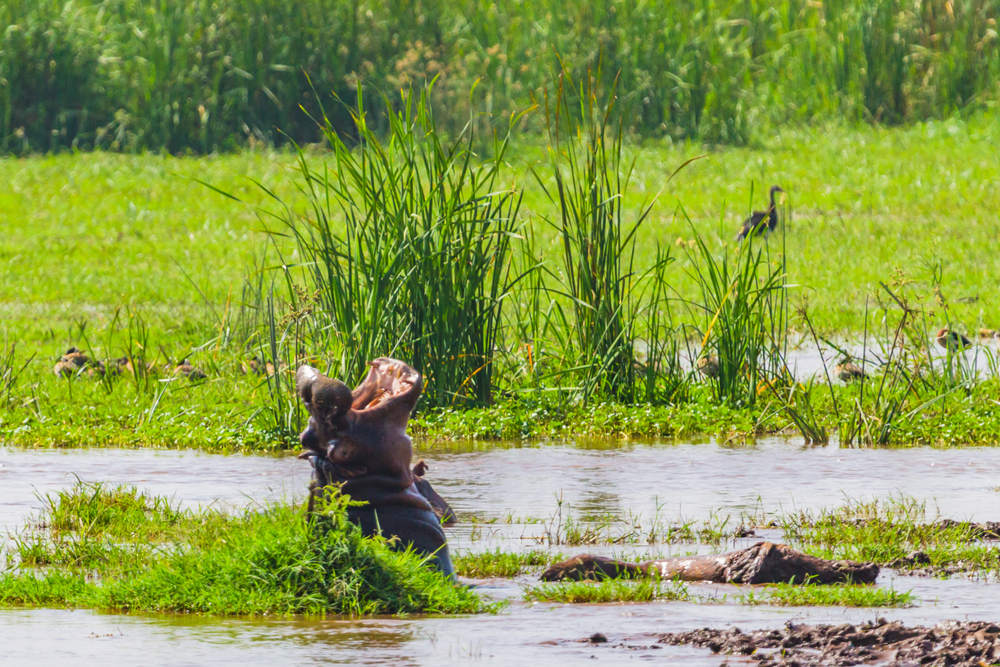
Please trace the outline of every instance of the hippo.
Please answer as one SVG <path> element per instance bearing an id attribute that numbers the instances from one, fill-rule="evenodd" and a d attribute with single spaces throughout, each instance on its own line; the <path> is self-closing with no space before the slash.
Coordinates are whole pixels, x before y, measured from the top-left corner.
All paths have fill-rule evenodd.
<path id="1" fill-rule="evenodd" d="M 881 570 L 877 565 L 846 560 L 836 561 L 822 559 L 799 552 L 786 545 L 766 542 L 759 542 L 749 547 L 723 554 L 666 558 L 636 564 L 588 554 L 583 554 L 550 566 L 539 578 L 544 581 L 580 580 L 610 578 L 634 578 L 658 576 L 666 579 L 755 585 L 771 583 L 824 584 L 842 583 L 873 584 Z"/>
<path id="2" fill-rule="evenodd" d="M 300 366 L 295 374 L 297 391 L 310 416 L 307 427 L 299 437 L 304 450 L 300 457 L 310 461 L 314 469 L 309 506 L 312 512 L 314 499 L 333 485 L 340 485 L 340 492 L 363 505 L 348 507 L 348 518 L 370 536 L 380 534 L 389 539 L 395 548 L 411 548 L 428 558 L 428 563 L 453 579 L 454 574 L 441 517 L 455 515 L 421 475 L 415 475 L 410 466 L 413 453 L 411 440 L 406 431 L 408 421 L 422 391 L 421 374 L 402 361 L 384 357 L 370 362 L 368 376 L 353 392 L 341 381 L 327 377 L 309 365 Z M 419 474 L 426 472 L 426 464 L 417 465 Z"/>

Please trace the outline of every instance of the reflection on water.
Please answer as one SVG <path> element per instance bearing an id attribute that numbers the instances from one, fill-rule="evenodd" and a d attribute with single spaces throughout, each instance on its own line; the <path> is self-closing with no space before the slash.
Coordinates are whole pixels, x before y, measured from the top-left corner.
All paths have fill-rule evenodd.
<path id="1" fill-rule="evenodd" d="M 472 662 L 562 665 L 594 656 L 606 664 L 652 658 L 683 665 L 719 665 L 720 657 L 689 647 L 621 651 L 605 650 L 575 641 L 601 631 L 612 640 L 648 644 L 643 635 L 709 626 L 759 627 L 792 621 L 858 622 L 882 615 L 908 622 L 932 623 L 951 618 L 1000 620 L 1000 602 L 993 585 L 963 579 L 937 580 L 883 574 L 879 584 L 912 591 L 924 601 L 917 608 L 891 611 L 747 607 L 725 604 L 664 603 L 578 606 L 520 603 L 521 587 L 531 579 L 481 582 L 484 593 L 513 600 L 507 610 L 497 616 L 353 620 L 247 620 L 178 616 L 112 615 L 80 610 L 10 609 L 0 611 L 0 637 L 4 637 L 4 665 L 68 664 L 97 666 L 147 664 L 354 664 L 433 665 Z M 830 447 L 802 448 L 794 440 L 768 439 L 749 447 L 723 448 L 710 444 L 604 442 L 505 446 L 487 444 L 422 447 L 420 453 L 431 465 L 429 479 L 460 513 L 502 518 L 512 515 L 546 520 L 557 510 L 559 495 L 577 518 L 621 512 L 705 520 L 716 510 L 729 513 L 837 506 L 847 497 L 864 499 L 902 493 L 927 499 L 929 510 L 955 519 L 1000 520 L 1000 448 L 844 450 Z M 71 486 L 75 479 L 131 483 L 191 506 L 219 502 L 235 505 L 303 494 L 309 466 L 291 457 L 225 456 L 184 452 L 84 450 L 0 450 L 0 522 L 14 528 L 40 503 L 34 494 Z M 545 531 L 541 523 L 487 526 L 490 546 L 528 547 L 532 542 L 521 538 Z M 455 549 L 473 546 L 467 524 L 449 534 Z M 733 595 L 734 587 L 694 585 L 691 592 L 702 595 Z M 636 547 L 631 555 L 640 558 L 647 550 Z"/>

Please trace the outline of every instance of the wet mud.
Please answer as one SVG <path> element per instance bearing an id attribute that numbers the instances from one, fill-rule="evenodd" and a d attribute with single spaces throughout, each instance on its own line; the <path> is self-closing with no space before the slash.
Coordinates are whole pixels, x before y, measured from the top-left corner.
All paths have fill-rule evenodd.
<path id="1" fill-rule="evenodd" d="M 746 656 L 762 667 L 792 666 L 805 667 L 818 666 L 843 667 L 862 664 L 976 667 L 996 663 L 1000 658 L 1000 625 L 990 622 L 967 622 L 951 621 L 932 626 L 909 626 L 881 618 L 876 621 L 862 624 L 818 625 L 787 623 L 785 628 L 744 632 L 738 628 L 722 629 L 706 628 L 689 632 L 660 634 L 655 642 L 664 645 L 692 645 L 705 648 L 714 653 Z M 605 643 L 607 638 L 592 635 L 586 641 L 593 643 Z"/>

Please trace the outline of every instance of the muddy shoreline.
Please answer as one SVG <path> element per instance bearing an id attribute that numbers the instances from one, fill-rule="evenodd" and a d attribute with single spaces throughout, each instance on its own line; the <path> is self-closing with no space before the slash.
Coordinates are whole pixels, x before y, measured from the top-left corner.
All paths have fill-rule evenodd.
<path id="1" fill-rule="evenodd" d="M 1000 658 L 1000 627 L 997 623 L 948 621 L 932 626 L 907 626 L 900 622 L 881 619 L 861 624 L 819 625 L 796 624 L 789 621 L 784 628 L 743 632 L 739 628 L 721 629 L 708 628 L 687 632 L 661 634 L 654 637 L 650 648 L 656 644 L 670 646 L 691 645 L 703 648 L 715 654 L 745 656 L 763 667 L 794 666 L 806 667 L 819 666 L 843 667 L 861 664 L 955 666 L 970 667 L 993 663 Z M 637 646 L 611 643 L 601 634 L 597 633 L 581 641 L 634 650 Z"/>

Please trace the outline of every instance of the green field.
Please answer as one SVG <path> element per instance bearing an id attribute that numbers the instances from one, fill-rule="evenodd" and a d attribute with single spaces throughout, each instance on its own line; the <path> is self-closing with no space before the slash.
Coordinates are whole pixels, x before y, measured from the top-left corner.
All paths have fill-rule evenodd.
<path id="1" fill-rule="evenodd" d="M 263 245 L 265 218 L 195 181 L 202 180 L 266 208 L 272 205 L 255 180 L 301 209 L 293 152 L 248 151 L 198 158 L 97 153 L 0 159 L 0 177 L 7 186 L 0 195 L 0 307 L 7 342 L 16 344 L 15 365 L 35 355 L 6 396 L 0 415 L 0 438 L 16 443 L 186 445 L 231 448 L 281 445 L 281 438 L 254 424 L 267 393 L 260 378 L 241 376 L 238 365 L 251 354 L 219 334 L 237 318 L 244 281 Z M 1000 229 L 1000 120 L 989 114 L 964 122 L 956 119 L 893 129 L 828 125 L 784 130 L 750 148 L 718 148 L 657 142 L 629 143 L 625 149 L 636 162 L 625 201 L 630 212 L 659 193 L 649 221 L 640 233 L 638 265 L 651 263 L 657 243 L 671 248 L 676 258 L 667 279 L 679 298 L 696 295 L 687 243 L 697 232 L 715 252 L 730 244 L 748 208 L 764 209 L 766 188 L 779 183 L 787 192 L 782 213 L 791 306 L 807 303 L 818 330 L 845 340 L 862 332 L 867 301 L 872 321 L 881 317 L 875 304 L 880 282 L 899 283 L 901 271 L 924 306 L 929 324 L 946 324 L 932 291 L 934 266 L 942 267 L 941 288 L 953 326 L 973 333 L 981 326 L 1000 328 L 1000 261 L 993 247 Z M 110 329 L 117 311 L 121 328 L 126 305 L 146 323 L 155 358 L 174 361 L 187 357 L 210 374 L 207 383 L 166 382 L 149 389 L 127 381 L 112 390 L 96 381 L 60 381 L 50 371 L 58 356 L 71 345 L 85 346 L 102 359 L 121 356 L 120 340 Z M 525 194 L 520 214 L 543 262 L 557 275 L 561 268 L 560 243 L 544 219 L 558 214 L 528 170 L 544 159 L 544 147 L 530 138 L 508 149 L 506 178 Z M 690 405 L 660 407 L 658 416 L 636 420 L 635 431 L 662 432 L 783 427 L 772 415 L 766 421 L 696 401 Z M 510 406 L 512 427 L 480 433 L 471 423 L 483 416 L 428 416 L 428 428 L 449 435 L 510 435 L 546 433 L 545 418 L 525 429 L 520 406 Z M 688 158 L 707 153 L 707 158 L 694 162 L 664 187 L 668 175 Z M 650 426 L 661 418 L 678 419 L 686 414 L 685 429 Z M 618 432 L 616 425 L 592 424 L 584 430 Z M 698 318 L 678 306 L 676 318 L 697 323 Z M 776 257 L 782 240 L 780 232 L 769 241 Z M 315 149 L 307 158 L 318 165 L 325 155 Z M 506 307 L 507 318 L 519 308 L 517 298 Z M 942 441 L 968 437 L 968 428 Z M 980 438 L 994 426 L 973 428 Z M 500 389 L 517 384 L 501 376 Z"/>

